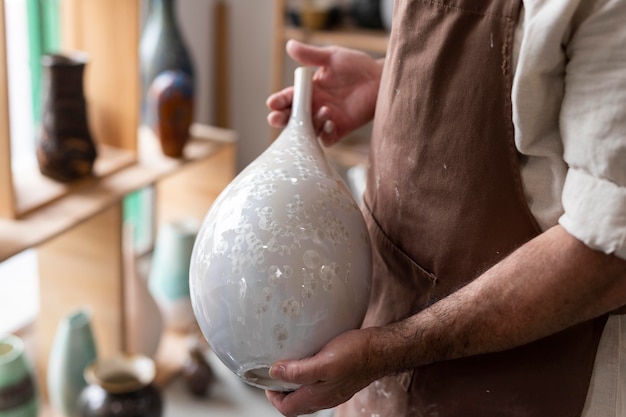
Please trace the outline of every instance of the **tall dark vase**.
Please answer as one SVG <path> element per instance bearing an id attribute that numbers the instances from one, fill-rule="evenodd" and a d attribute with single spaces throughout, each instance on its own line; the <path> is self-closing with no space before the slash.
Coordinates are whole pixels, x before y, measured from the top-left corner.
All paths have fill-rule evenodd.
<path id="1" fill-rule="evenodd" d="M 40 170 L 42 174 L 59 181 L 67 182 L 91 175 L 97 152 L 88 122 L 87 107 L 83 85 L 84 71 L 87 61 L 87 54 L 79 53 L 69 55 L 53 54 L 43 56 L 42 61 L 44 73 L 42 122 L 37 145 L 37 158 Z"/>
<path id="2" fill-rule="evenodd" d="M 187 75 L 193 84 L 194 76 L 194 71 L 192 59 L 179 27 L 176 12 L 176 0 L 148 0 L 149 8 L 140 41 L 140 65 L 142 88 L 142 113 L 144 123 L 154 126 L 154 116 L 148 109 L 146 103 L 146 97 L 152 83 L 157 76 L 167 70 L 173 70 L 180 71 Z"/>

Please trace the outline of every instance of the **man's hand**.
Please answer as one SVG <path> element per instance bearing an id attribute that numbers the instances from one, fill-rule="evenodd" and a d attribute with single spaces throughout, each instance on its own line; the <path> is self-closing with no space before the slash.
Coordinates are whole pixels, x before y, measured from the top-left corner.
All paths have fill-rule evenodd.
<path id="1" fill-rule="evenodd" d="M 313 99 L 312 108 L 314 125 L 319 136 L 325 145 L 332 145 L 352 131 L 364 125 L 373 118 L 382 70 L 382 62 L 374 60 L 371 56 L 363 52 L 334 46 L 316 47 L 307 45 L 291 40 L 286 45 L 287 53 L 301 65 L 318 67 L 313 79 Z M 266 103 L 270 110 L 267 120 L 272 127 L 284 127 L 289 119 L 293 95 L 293 87 L 288 87 L 269 96 Z"/>
<path id="2" fill-rule="evenodd" d="M 424 310 L 404 320 L 382 327 L 347 332 L 330 341 L 319 354 L 305 360 L 276 363 L 271 369 L 272 377 L 304 385 L 290 394 L 268 392 L 267 396 L 274 406 L 286 416 L 295 416 L 338 405 L 375 380 L 384 376 L 438 361 L 509 349 L 555 333 L 568 327 L 614 310 L 626 304 L 626 260 L 592 250 L 567 233 L 561 226 L 555 226 L 524 245 L 469 284 Z"/>
<path id="3" fill-rule="evenodd" d="M 378 329 L 372 328 L 368 329 L 348 331 L 331 340 L 317 355 L 298 361 L 289 361 L 279 362 L 273 365 L 270 371 L 272 378 L 303 385 L 292 393 L 284 393 L 273 391 L 266 391 L 266 396 L 274 406 L 285 416 L 297 416 L 336 406 L 346 401 L 363 388 L 382 376 L 384 365 L 381 361 L 383 356 L 377 353 L 377 349 L 372 342 Z"/>

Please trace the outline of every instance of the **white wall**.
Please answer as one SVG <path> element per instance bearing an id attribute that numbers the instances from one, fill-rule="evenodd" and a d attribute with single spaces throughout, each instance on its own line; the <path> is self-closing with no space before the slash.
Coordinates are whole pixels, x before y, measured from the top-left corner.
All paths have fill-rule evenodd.
<path id="1" fill-rule="evenodd" d="M 229 17 L 229 40 L 230 98 L 230 127 L 236 130 L 239 136 L 238 157 L 238 169 L 242 169 L 267 147 L 270 131 L 266 121 L 267 110 L 265 100 L 271 91 L 271 64 L 274 21 L 273 0 L 223 0 L 228 5 Z M 178 0 L 177 8 L 183 32 L 194 59 L 199 88 L 196 121 L 204 123 L 214 123 L 214 106 L 219 104 L 214 102 L 213 70 L 214 40 L 213 11 L 217 0 Z"/>

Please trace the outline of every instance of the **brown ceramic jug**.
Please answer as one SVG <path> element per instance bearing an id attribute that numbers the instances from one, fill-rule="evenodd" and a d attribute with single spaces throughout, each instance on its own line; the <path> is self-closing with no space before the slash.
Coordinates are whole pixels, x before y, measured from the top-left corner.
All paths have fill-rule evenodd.
<path id="1" fill-rule="evenodd" d="M 59 181 L 67 182 L 91 175 L 97 152 L 89 127 L 86 102 L 83 86 L 84 69 L 87 62 L 87 55 L 83 53 L 76 53 L 69 55 L 52 54 L 43 56 L 42 63 L 44 70 L 44 96 L 42 121 L 37 146 L 37 158 L 40 170 L 42 174 Z"/>

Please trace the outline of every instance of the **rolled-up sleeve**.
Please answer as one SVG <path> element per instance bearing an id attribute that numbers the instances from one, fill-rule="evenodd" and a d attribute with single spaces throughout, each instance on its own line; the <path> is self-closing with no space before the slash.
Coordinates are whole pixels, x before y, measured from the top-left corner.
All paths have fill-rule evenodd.
<path id="1" fill-rule="evenodd" d="M 579 21 L 566 48 L 568 60 L 565 79 L 565 92 L 560 115 L 560 127 L 563 143 L 564 159 L 569 168 L 567 173 L 562 196 L 564 213 L 558 221 L 568 232 L 592 248 L 626 259 L 626 23 L 626 1 L 607 1 L 586 3 L 596 8 Z"/>
<path id="2" fill-rule="evenodd" d="M 610 181 L 604 180 L 574 169 L 570 169 L 567 176 L 563 192 L 563 203 L 565 212 L 558 221 L 567 231 L 592 248 L 607 253 L 612 253 L 626 260 L 626 187 L 620 186 Z"/>

